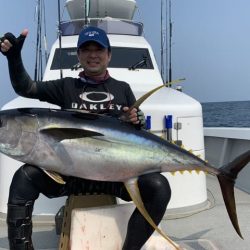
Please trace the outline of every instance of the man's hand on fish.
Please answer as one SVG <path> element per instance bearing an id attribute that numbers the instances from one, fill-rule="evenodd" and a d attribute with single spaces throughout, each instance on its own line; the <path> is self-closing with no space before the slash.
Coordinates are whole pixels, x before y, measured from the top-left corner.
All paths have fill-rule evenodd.
<path id="1" fill-rule="evenodd" d="M 129 112 L 128 117 L 128 119 L 131 123 L 136 124 L 144 125 L 145 123 L 145 119 L 144 115 L 142 111 L 135 108 L 133 108 L 133 109 L 129 111 L 129 107 L 124 107 L 123 110 L 125 113 L 128 112 Z"/>

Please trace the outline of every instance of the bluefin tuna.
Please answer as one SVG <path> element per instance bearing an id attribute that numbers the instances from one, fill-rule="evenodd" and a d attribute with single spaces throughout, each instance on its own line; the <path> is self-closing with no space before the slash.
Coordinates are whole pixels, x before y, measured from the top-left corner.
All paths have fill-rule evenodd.
<path id="1" fill-rule="evenodd" d="M 218 177 L 228 214 L 237 233 L 242 237 L 238 223 L 234 195 L 234 183 L 239 172 L 250 161 L 250 150 L 244 153 L 222 168 L 217 169 L 193 154 L 143 129 L 137 129 L 130 123 L 104 115 L 75 111 L 38 108 L 22 108 L 0 111 L 0 152 L 16 160 L 38 166 L 43 169 L 67 175 L 102 181 L 123 181 L 137 207 L 149 221 L 151 225 L 178 249 L 180 248 L 174 243 L 155 225 L 146 212 L 140 197 L 137 185 L 138 176 L 155 172 L 173 172 L 186 170 L 190 171 L 194 170 L 207 172 Z"/>

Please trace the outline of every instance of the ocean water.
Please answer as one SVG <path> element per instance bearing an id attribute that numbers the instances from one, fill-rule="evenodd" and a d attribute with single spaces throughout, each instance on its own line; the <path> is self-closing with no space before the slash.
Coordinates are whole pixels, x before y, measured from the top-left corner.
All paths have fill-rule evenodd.
<path id="1" fill-rule="evenodd" d="M 227 102 L 214 102 L 202 103 L 204 128 L 205 127 L 250 127 L 250 101 L 231 101 Z"/>

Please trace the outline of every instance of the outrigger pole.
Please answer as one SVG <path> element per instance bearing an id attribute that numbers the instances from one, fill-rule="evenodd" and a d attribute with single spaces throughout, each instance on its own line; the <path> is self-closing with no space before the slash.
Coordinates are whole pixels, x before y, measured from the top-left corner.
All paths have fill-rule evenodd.
<path id="1" fill-rule="evenodd" d="M 90 1 L 88 0 L 84 0 L 84 5 L 85 17 L 84 26 L 87 26 L 88 24 L 88 19 L 90 7 Z"/>
<path id="2" fill-rule="evenodd" d="M 40 21 L 41 15 L 40 16 L 41 7 L 40 0 L 38 0 L 37 7 L 37 32 L 36 49 L 36 54 L 35 65 L 34 76 L 34 80 L 36 81 L 40 80 L 39 75 L 40 71 L 40 59 L 41 61 L 40 55 L 40 51 L 41 47 L 40 46 L 41 42 L 40 38 L 41 34 L 41 19 Z"/>
<path id="3" fill-rule="evenodd" d="M 35 64 L 34 75 L 34 80 L 37 81 L 41 81 L 43 76 L 43 68 L 44 62 L 43 63 L 42 37 L 44 44 L 45 62 L 46 64 L 48 59 L 47 48 L 46 28 L 46 17 L 45 13 L 46 11 L 45 4 L 44 0 L 38 0 L 37 2 L 36 9 L 37 27 L 36 46 Z"/>
<path id="4" fill-rule="evenodd" d="M 59 62 L 60 72 L 60 76 L 61 80 L 63 78 L 62 63 L 62 56 L 60 55 L 62 55 L 61 51 L 62 53 L 62 43 L 61 39 L 62 35 L 61 26 L 61 15 L 60 0 L 58 0 L 58 31 L 59 47 Z"/>
<path id="5" fill-rule="evenodd" d="M 169 68 L 168 79 L 169 77 L 168 81 L 171 82 L 172 80 L 172 23 L 171 8 L 171 0 L 169 0 Z"/>
<path id="6" fill-rule="evenodd" d="M 168 0 L 166 0 L 166 18 L 165 22 L 166 28 L 166 35 L 165 44 L 166 50 L 165 48 L 166 64 L 166 70 L 165 83 L 169 82 L 170 80 L 169 81 L 168 71 L 169 59 L 168 55 L 169 51 L 168 44 L 168 29 L 169 31 L 168 22 Z"/>
<path id="7" fill-rule="evenodd" d="M 165 9 L 164 7 L 163 0 L 161 0 L 161 74 L 163 81 L 167 83 L 172 81 L 172 26 L 171 7 L 171 0 L 166 0 L 165 5 Z M 165 26 L 164 28 L 163 21 L 164 17 L 165 19 Z M 164 52 L 165 54 L 165 62 L 164 59 Z M 165 13 L 165 17 L 164 15 L 163 13 Z"/>
<path id="8" fill-rule="evenodd" d="M 161 0 L 161 76 L 163 80 L 163 82 L 165 82 L 164 79 L 164 61 L 163 54 L 164 56 L 163 43 L 163 0 Z"/>
<path id="9" fill-rule="evenodd" d="M 84 1 L 85 5 L 85 26 L 86 26 L 88 22 L 87 15 L 87 0 Z"/>

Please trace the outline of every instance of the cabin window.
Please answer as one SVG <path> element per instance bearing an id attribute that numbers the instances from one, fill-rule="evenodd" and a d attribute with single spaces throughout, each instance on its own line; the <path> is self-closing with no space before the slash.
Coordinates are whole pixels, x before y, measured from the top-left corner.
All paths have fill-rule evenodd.
<path id="1" fill-rule="evenodd" d="M 109 65 L 110 68 L 129 68 L 133 67 L 139 69 L 153 69 L 153 65 L 150 56 L 148 49 L 140 48 L 132 48 L 116 47 L 112 47 L 112 56 L 111 61 Z"/>
<path id="2" fill-rule="evenodd" d="M 108 68 L 118 68 L 139 69 L 153 69 L 153 64 L 149 52 L 147 48 L 134 48 L 116 47 L 112 47 L 112 56 L 111 61 Z M 60 54 L 60 49 L 56 49 L 50 70 L 69 69 L 73 70 L 77 68 L 78 60 L 77 55 L 76 48 L 62 48 Z"/>

